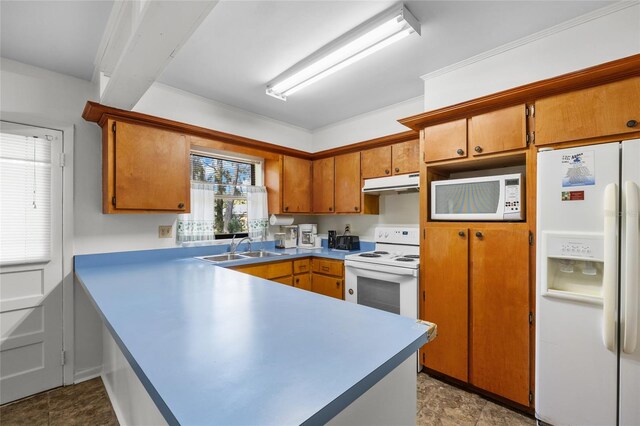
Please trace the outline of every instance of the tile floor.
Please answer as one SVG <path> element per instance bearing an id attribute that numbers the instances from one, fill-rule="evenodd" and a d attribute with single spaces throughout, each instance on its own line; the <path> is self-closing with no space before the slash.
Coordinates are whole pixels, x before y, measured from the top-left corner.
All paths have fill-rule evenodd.
<path id="1" fill-rule="evenodd" d="M 4 426 L 23 425 L 27 426 L 62 425 L 118 426 L 118 423 L 100 377 L 76 385 L 45 392 L 21 401 L 0 407 L 0 423 Z M 536 424 L 534 420 L 489 401 L 477 395 L 466 392 L 437 380 L 420 372 L 418 379 L 417 425 L 504 425 L 515 426 Z"/>

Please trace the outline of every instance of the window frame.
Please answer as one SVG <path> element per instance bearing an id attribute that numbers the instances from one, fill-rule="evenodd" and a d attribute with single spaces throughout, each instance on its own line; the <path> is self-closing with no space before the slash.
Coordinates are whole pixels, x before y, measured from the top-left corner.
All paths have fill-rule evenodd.
<path id="1" fill-rule="evenodd" d="M 258 173 L 261 173 L 263 169 L 262 167 L 263 161 L 262 159 L 259 160 L 252 157 L 245 158 L 226 154 L 215 151 L 210 152 L 206 151 L 192 149 L 190 152 L 190 167 L 192 167 L 192 156 L 196 156 L 214 159 L 218 160 L 231 161 L 250 165 L 252 169 L 251 176 L 251 185 L 255 185 L 258 180 Z M 236 233 L 214 233 L 214 239 L 201 241 L 201 242 L 212 241 L 219 241 L 230 240 L 234 238 L 241 238 L 248 237 L 248 232 L 240 232 Z M 190 170 L 190 181 L 192 174 L 192 170 Z"/>

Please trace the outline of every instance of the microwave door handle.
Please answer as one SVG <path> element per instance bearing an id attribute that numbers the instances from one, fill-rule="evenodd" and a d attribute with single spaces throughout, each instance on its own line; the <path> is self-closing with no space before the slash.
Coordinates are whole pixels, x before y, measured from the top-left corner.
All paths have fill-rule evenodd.
<path id="1" fill-rule="evenodd" d="M 632 180 L 625 182 L 625 255 L 625 270 L 624 295 L 625 311 L 623 325 L 623 339 L 622 344 L 624 353 L 630 354 L 634 353 L 637 347 L 638 307 L 638 293 L 640 285 L 638 260 L 639 256 L 639 241 L 640 237 L 639 210 L 640 210 L 639 203 L 638 187 Z"/>

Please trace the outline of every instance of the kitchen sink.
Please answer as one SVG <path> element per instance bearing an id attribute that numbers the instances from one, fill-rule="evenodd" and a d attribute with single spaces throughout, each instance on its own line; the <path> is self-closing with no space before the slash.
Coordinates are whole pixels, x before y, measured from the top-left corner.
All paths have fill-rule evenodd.
<path id="1" fill-rule="evenodd" d="M 288 253 L 280 253 L 265 251 L 253 251 L 249 252 L 243 252 L 239 255 L 254 258 L 275 257 L 279 256 L 288 255 Z"/>
<path id="2" fill-rule="evenodd" d="M 226 253 L 224 254 L 210 256 L 206 256 L 198 257 L 200 259 L 212 262 L 224 262 L 228 261 L 246 259 L 248 256 L 237 254 Z"/>

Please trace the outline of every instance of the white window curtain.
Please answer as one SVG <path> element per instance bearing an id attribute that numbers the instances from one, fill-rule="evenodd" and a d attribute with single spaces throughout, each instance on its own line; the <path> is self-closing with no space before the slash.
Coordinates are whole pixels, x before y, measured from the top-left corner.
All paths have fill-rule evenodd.
<path id="1" fill-rule="evenodd" d="M 5 133 L 0 133 L 0 264 L 15 264 L 45 262 L 50 260 L 51 250 L 51 145 L 48 140 Z"/>
<path id="2" fill-rule="evenodd" d="M 178 215 L 177 228 L 177 239 L 179 242 L 202 241 L 211 240 L 215 240 L 215 220 L 214 213 L 215 185 L 211 183 L 191 181 L 191 213 Z"/>
<path id="3" fill-rule="evenodd" d="M 248 227 L 249 231 L 248 236 L 252 239 L 266 240 L 268 221 L 267 191 L 265 186 L 248 186 L 247 189 L 248 211 Z"/>

